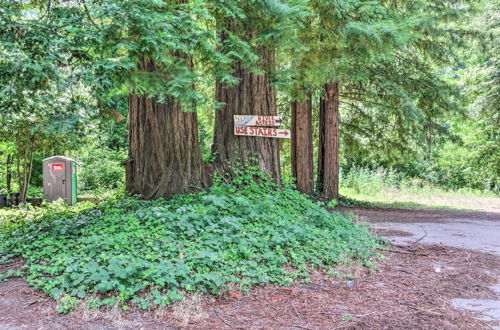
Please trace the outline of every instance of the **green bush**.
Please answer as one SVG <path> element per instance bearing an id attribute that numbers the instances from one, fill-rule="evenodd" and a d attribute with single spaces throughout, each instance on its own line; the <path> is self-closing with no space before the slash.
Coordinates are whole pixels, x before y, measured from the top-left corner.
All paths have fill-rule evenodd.
<path id="1" fill-rule="evenodd" d="M 123 187 L 124 183 L 124 169 L 123 162 L 125 159 L 125 153 L 122 151 L 111 150 L 104 148 L 100 148 L 96 146 L 83 148 L 79 153 L 72 156 L 78 163 L 78 187 L 79 193 L 98 192 L 117 189 Z"/>
<path id="2" fill-rule="evenodd" d="M 241 176 L 233 180 L 218 178 L 210 191 L 175 197 L 171 200 L 144 201 L 124 196 L 117 196 L 96 206 L 85 204 L 69 207 L 59 203 L 50 204 L 37 208 L 0 213 L 0 255 L 3 262 L 14 257 L 21 257 L 26 260 L 27 279 L 30 284 L 57 299 L 63 299 L 61 311 L 65 312 L 76 304 L 69 297 L 82 299 L 91 295 L 87 303 L 95 307 L 128 300 L 145 309 L 152 305 L 166 305 L 191 293 L 220 293 L 231 286 L 246 290 L 257 283 L 272 283 L 287 285 L 299 278 L 305 278 L 312 268 L 325 269 L 349 260 L 357 260 L 369 266 L 381 242 L 362 226 L 336 212 L 330 214 L 323 203 L 317 203 L 289 188 L 279 189 L 261 179 L 253 180 L 261 174 L 241 172 Z"/>
<path id="3" fill-rule="evenodd" d="M 473 194 L 479 196 L 498 196 L 498 192 L 486 189 L 476 189 L 464 187 L 462 188 L 456 188 L 436 183 L 436 178 L 438 175 L 430 170 L 428 174 L 425 178 L 419 177 L 407 177 L 393 170 L 388 170 L 381 168 L 374 170 L 364 167 L 353 166 L 347 171 L 341 171 L 341 178 L 340 183 L 345 193 L 352 194 L 372 195 L 373 196 L 384 192 L 399 191 L 403 191 L 408 193 L 428 195 L 437 195 L 447 192 L 451 192 L 465 194 Z"/>
<path id="4" fill-rule="evenodd" d="M 359 167 L 353 167 L 346 173 L 342 171 L 341 178 L 341 182 L 342 186 L 354 189 L 355 193 L 375 194 L 389 188 L 395 188 L 398 184 L 398 179 L 395 172 L 391 170 L 386 170 L 381 168 L 377 170 L 371 170 L 367 168 Z"/>

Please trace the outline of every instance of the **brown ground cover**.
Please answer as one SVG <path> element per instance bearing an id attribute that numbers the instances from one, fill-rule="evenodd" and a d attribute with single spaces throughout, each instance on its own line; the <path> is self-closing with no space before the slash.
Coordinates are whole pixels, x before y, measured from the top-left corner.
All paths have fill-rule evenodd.
<path id="1" fill-rule="evenodd" d="M 491 325 L 477 319 L 469 312 L 453 309 L 450 298 L 495 298 L 495 293 L 487 287 L 499 281 L 499 260 L 493 255 L 440 246 L 415 245 L 410 249 L 395 248 L 394 252 L 388 252 L 377 271 L 370 272 L 360 269 L 352 269 L 358 279 L 352 281 L 352 288 L 346 284 L 347 280 L 325 279 L 321 274 L 315 274 L 313 284 L 297 285 L 291 288 L 266 287 L 253 290 L 249 296 L 236 296 L 220 299 L 209 313 L 209 318 L 190 325 L 198 327 L 274 328 L 331 329 L 344 328 L 389 329 L 402 328 L 429 329 L 476 329 L 487 328 Z"/>
<path id="2" fill-rule="evenodd" d="M 10 280 L 0 284 L 0 328 L 57 329 L 129 329 L 176 328 L 180 327 L 212 329 L 219 328 L 264 328 L 268 329 L 285 328 L 308 329 L 364 328 L 391 329 L 397 328 L 440 329 L 483 329 L 495 324 L 480 320 L 472 312 L 454 309 L 450 302 L 451 298 L 495 298 L 495 293 L 488 287 L 498 282 L 500 265 L 498 258 L 493 255 L 437 245 L 423 245 L 415 244 L 411 248 L 395 246 L 393 252 L 385 252 L 377 270 L 372 271 L 359 267 L 343 268 L 342 273 L 356 276 L 352 280 L 315 273 L 311 284 L 297 284 L 290 288 L 271 286 L 256 287 L 247 296 L 234 291 L 218 298 L 202 297 L 193 297 L 170 308 L 147 312 L 125 311 L 115 308 L 98 311 L 87 310 L 82 307 L 67 315 L 57 314 L 55 303 L 44 295 L 33 290 L 21 279 Z"/>

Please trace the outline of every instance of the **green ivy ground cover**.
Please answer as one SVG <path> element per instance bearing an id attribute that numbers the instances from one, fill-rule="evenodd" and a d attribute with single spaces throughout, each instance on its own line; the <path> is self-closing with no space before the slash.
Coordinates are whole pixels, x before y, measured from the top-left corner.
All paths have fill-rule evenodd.
<path id="1" fill-rule="evenodd" d="M 237 286 L 244 291 L 259 283 L 274 283 L 280 285 L 288 285 L 297 279 L 305 279 L 312 268 L 326 269 L 349 260 L 356 260 L 370 266 L 380 242 L 363 227 L 338 213 L 329 213 L 322 203 L 314 202 L 290 188 L 276 189 L 271 184 L 256 183 L 243 177 L 229 182 L 216 182 L 209 192 L 174 197 L 170 200 L 144 201 L 121 195 L 98 205 L 82 204 L 72 207 L 56 203 L 25 210 L 0 211 L 0 264 L 19 256 L 26 261 L 24 272 L 29 284 L 60 301 L 60 311 L 65 312 L 75 307 L 80 300 L 85 300 L 88 307 L 98 307 L 104 304 L 135 304 L 144 309 L 154 305 L 167 305 L 192 293 L 206 293 L 219 294 L 230 286 Z"/>

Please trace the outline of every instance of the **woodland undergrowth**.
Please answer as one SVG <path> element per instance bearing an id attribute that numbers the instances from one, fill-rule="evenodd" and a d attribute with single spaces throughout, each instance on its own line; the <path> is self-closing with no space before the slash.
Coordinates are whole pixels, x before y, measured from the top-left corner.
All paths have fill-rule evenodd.
<path id="1" fill-rule="evenodd" d="M 97 205 L 83 202 L 71 207 L 59 202 L 16 210 L 0 211 L 0 263 L 5 264 L 20 257 L 25 263 L 20 271 L 3 273 L 0 280 L 13 276 L 25 276 L 29 284 L 59 301 L 60 312 L 67 312 L 84 303 L 90 308 L 119 304 L 126 309 L 131 304 L 143 309 L 155 306 L 166 306 L 191 294 L 221 294 L 230 289 L 249 290 L 253 285 L 269 283 L 286 286 L 296 281 L 308 281 L 308 275 L 312 269 L 332 270 L 336 265 L 357 262 L 372 267 L 382 242 L 368 232 L 366 227 L 337 212 L 328 212 L 326 204 L 314 201 L 290 187 L 279 189 L 255 169 L 236 171 L 238 176 L 231 178 L 218 177 L 210 190 L 188 195 L 176 196 L 170 200 L 146 201 L 120 194 Z"/>

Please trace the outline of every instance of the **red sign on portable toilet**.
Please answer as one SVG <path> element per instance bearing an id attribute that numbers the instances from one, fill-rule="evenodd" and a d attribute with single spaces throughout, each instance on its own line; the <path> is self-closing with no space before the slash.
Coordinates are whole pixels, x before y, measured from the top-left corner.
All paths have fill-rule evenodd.
<path id="1" fill-rule="evenodd" d="M 64 171 L 64 164 L 60 163 L 53 163 L 55 164 L 51 164 L 51 171 L 54 172 L 59 172 Z"/>

